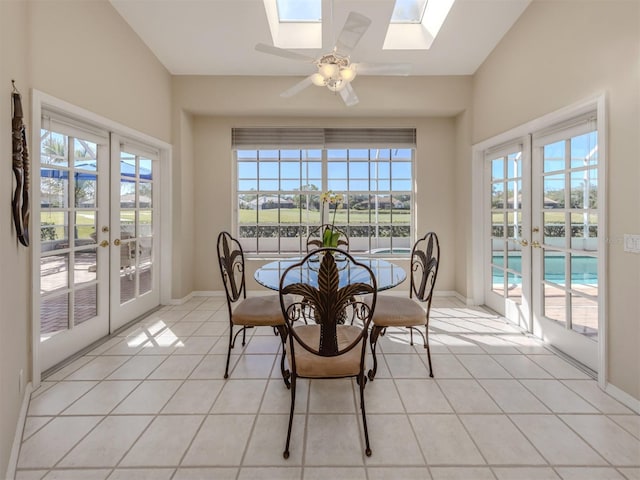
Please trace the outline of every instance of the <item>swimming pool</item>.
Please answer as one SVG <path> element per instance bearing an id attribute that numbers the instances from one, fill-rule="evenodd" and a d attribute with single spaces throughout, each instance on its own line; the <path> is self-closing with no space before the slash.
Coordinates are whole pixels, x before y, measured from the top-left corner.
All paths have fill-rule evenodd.
<path id="1" fill-rule="evenodd" d="M 587 285 L 594 286 L 598 284 L 597 263 L 597 257 L 558 254 L 554 254 L 545 256 L 543 268 L 545 280 L 556 284 L 565 285 L 565 269 L 567 258 L 570 258 L 571 266 L 571 283 L 578 285 Z M 521 272 L 521 257 L 517 255 L 510 255 L 508 260 L 510 269 Z M 493 284 L 499 284 L 503 282 L 504 271 L 500 268 L 493 267 Z M 521 276 L 506 271 L 508 283 L 513 284 L 521 284 Z M 493 255 L 493 263 L 495 266 L 502 267 L 504 263 L 504 257 L 499 255 Z"/>

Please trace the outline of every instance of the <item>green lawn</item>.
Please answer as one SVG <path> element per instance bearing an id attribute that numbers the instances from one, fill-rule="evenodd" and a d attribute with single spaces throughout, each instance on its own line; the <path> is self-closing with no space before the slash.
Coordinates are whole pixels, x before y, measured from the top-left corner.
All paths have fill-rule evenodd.
<path id="1" fill-rule="evenodd" d="M 545 211 L 544 214 L 544 220 L 546 224 L 564 224 L 565 220 L 565 212 Z M 492 213 L 492 221 L 494 225 L 503 223 L 504 217 L 504 213 L 500 212 L 501 213 Z M 571 213 L 571 223 L 583 224 L 583 215 L 580 213 Z M 597 224 L 597 214 L 589 214 L 589 222 L 594 225 Z M 513 211 L 512 212 L 507 213 L 507 222 L 511 224 L 513 223 L 514 215 Z M 522 218 L 520 214 L 519 218 Z"/>
<path id="2" fill-rule="evenodd" d="M 256 224 L 257 222 L 266 224 L 287 223 L 296 224 L 301 222 L 312 224 L 319 224 L 321 220 L 320 212 L 314 211 L 303 211 L 303 216 L 301 220 L 300 215 L 300 211 L 296 209 L 282 209 L 279 211 L 275 209 L 259 210 L 239 209 L 239 224 Z M 378 223 L 392 223 L 392 218 L 391 212 L 383 211 L 378 214 L 377 218 L 369 216 L 369 212 L 355 209 L 349 210 L 343 209 L 337 211 L 335 215 L 335 225 L 354 224 L 368 224 L 375 220 Z M 411 217 L 408 211 L 397 210 L 393 212 L 393 224 L 409 225 Z M 333 212 L 325 219 L 325 223 L 331 223 L 334 217 Z"/>
<path id="3" fill-rule="evenodd" d="M 46 237 L 42 240 L 60 240 L 66 238 L 65 231 L 65 212 L 57 211 L 45 211 L 43 210 L 40 217 L 43 233 Z M 78 211 L 76 214 L 76 230 L 78 239 L 90 238 L 91 234 L 95 232 L 95 211 Z M 121 225 L 133 224 L 135 219 L 135 210 L 122 210 L 120 213 L 120 219 Z M 151 224 L 152 218 L 152 210 L 139 210 L 139 224 Z"/>

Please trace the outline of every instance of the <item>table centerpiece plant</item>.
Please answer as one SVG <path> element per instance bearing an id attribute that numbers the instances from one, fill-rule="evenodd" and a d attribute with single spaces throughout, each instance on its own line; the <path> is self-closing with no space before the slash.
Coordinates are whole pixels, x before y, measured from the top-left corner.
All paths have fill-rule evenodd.
<path id="1" fill-rule="evenodd" d="M 328 204 L 330 210 L 333 204 L 333 217 L 330 226 L 327 226 L 322 233 L 322 247 L 331 247 L 336 248 L 338 245 L 338 241 L 341 233 L 335 230 L 335 217 L 338 208 L 342 206 L 343 200 L 343 195 L 330 190 L 321 194 L 320 199 L 322 204 L 321 208 L 322 224 L 325 224 L 324 218 L 325 214 L 325 204 Z"/>

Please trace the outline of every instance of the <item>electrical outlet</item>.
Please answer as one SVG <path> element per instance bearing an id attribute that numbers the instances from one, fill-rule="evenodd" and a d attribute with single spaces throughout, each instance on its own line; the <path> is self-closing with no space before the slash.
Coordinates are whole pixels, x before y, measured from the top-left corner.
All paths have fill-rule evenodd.
<path id="1" fill-rule="evenodd" d="M 640 253 L 640 235 L 624 234 L 624 251 L 632 253 Z"/>

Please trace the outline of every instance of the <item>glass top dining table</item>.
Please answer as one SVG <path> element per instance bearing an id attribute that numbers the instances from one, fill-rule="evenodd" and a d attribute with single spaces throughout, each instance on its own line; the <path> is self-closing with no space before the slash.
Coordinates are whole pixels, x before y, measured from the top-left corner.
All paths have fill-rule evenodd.
<path id="1" fill-rule="evenodd" d="M 376 279 L 378 291 L 390 289 L 402 283 L 406 278 L 406 272 L 402 267 L 386 260 L 367 257 L 354 257 L 357 261 L 366 265 L 373 271 Z M 292 265 L 300 261 L 302 257 L 297 257 L 273 261 L 264 265 L 256 270 L 254 277 L 258 283 L 272 290 L 279 290 L 280 279 L 285 270 Z M 340 268 L 340 261 L 337 260 L 340 278 L 339 283 L 340 287 L 351 283 L 358 282 L 361 277 L 365 281 L 369 278 L 364 269 L 352 264 L 345 264 L 344 268 Z M 303 282 L 317 287 L 317 280 L 319 263 L 309 262 L 295 270 L 299 273 L 295 280 L 291 277 L 292 283 Z"/>

